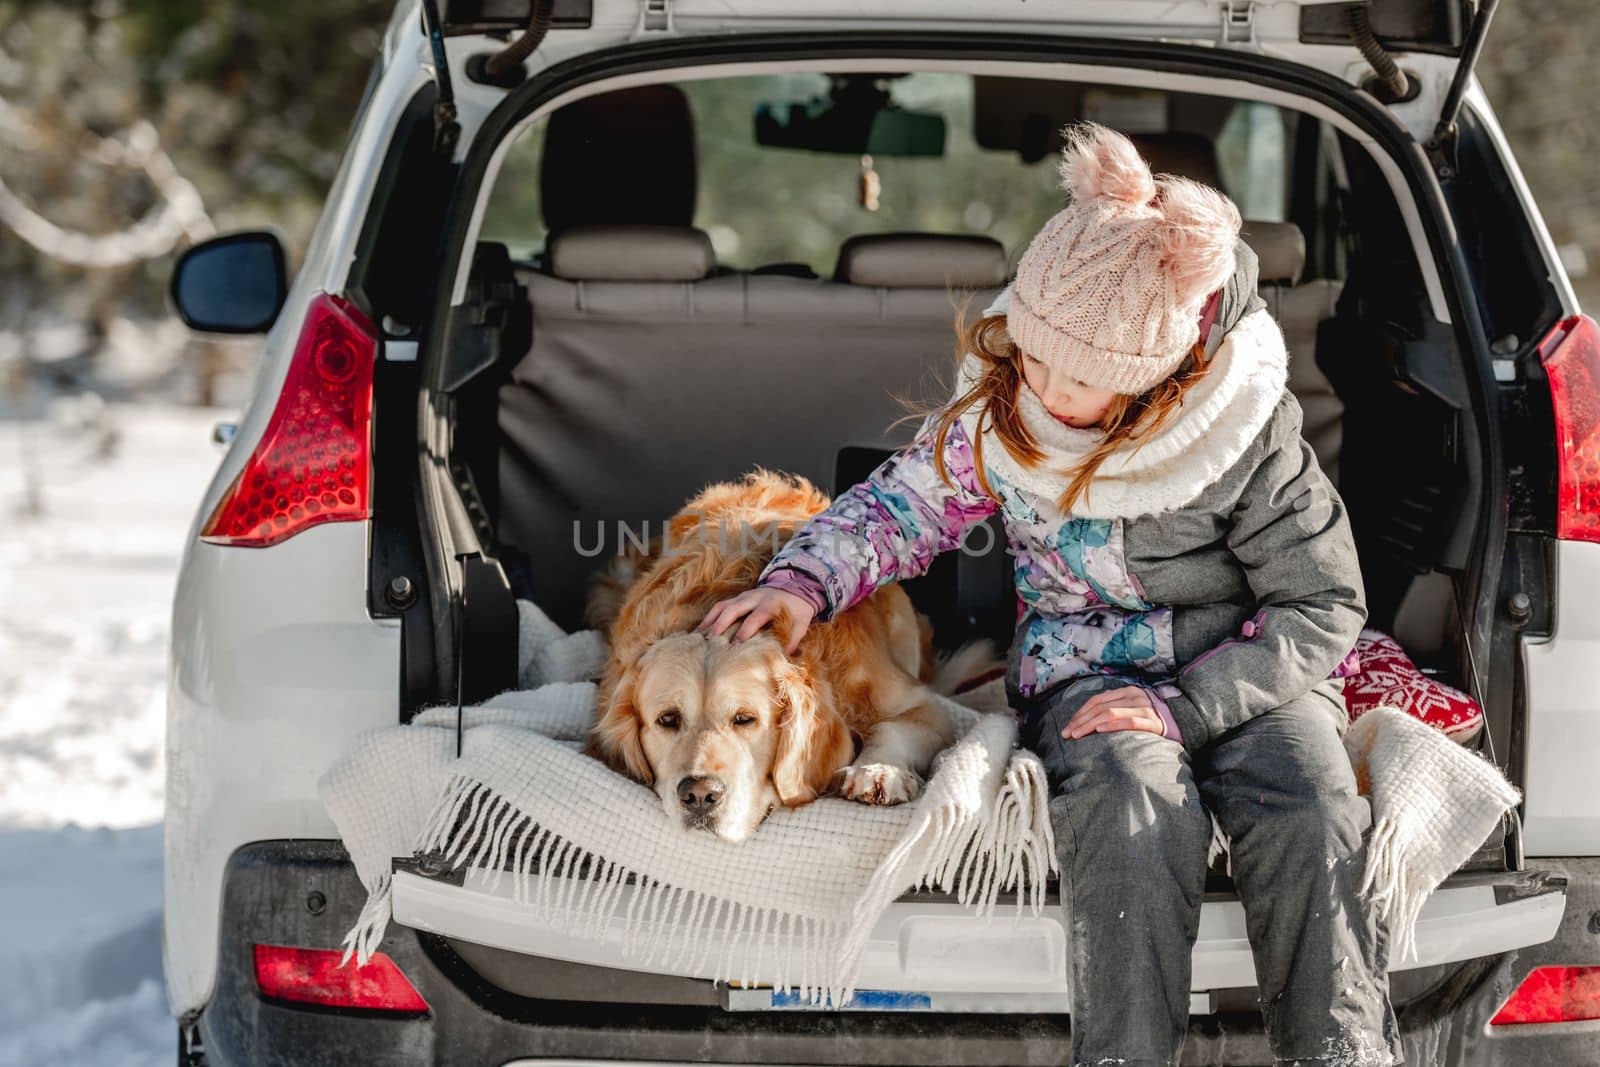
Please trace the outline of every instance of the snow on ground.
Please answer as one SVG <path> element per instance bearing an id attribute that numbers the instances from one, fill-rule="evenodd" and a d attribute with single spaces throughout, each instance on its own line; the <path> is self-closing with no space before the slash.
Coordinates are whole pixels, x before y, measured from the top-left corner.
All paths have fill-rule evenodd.
<path id="1" fill-rule="evenodd" d="M 218 413 L 177 408 L 113 407 L 39 422 L 0 423 L 0 751 L 0 826 L 143 825 L 161 818 L 165 651 L 176 569 L 190 519 L 221 453 L 209 437 Z M 30 481 L 38 515 L 27 515 Z"/>
<path id="2" fill-rule="evenodd" d="M 165 1004 L 160 978 L 161 826 L 153 825 L 129 830 L 68 828 L 0 832 L 0 941 L 4 941 L 7 966 L 0 969 L 0 1064 L 99 1067 L 114 1064 L 171 1064 L 177 1036 Z"/>
<path id="3" fill-rule="evenodd" d="M 187 528 L 222 451 L 210 442 L 210 427 L 226 413 L 163 405 L 102 407 L 91 400 L 54 403 L 46 420 L 0 420 L 0 957 L 0 1066 L 171 1064 L 176 1040 L 160 983 L 161 834 L 166 643 L 173 586 Z"/>

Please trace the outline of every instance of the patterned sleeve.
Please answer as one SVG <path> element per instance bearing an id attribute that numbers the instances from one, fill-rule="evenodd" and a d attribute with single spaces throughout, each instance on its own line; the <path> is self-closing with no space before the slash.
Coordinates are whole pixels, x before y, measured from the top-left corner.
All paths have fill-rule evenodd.
<path id="1" fill-rule="evenodd" d="M 959 547 L 966 532 L 998 509 L 999 504 L 978 486 L 971 444 L 959 421 L 953 422 L 944 442 L 943 458 L 953 486 L 940 477 L 934 456 L 937 415 L 929 415 L 909 445 L 886 460 L 862 481 L 846 490 L 794 534 L 763 570 L 758 585 L 783 570 L 798 572 L 769 583 L 795 592 L 799 576 L 810 579 L 826 602 L 814 621 L 826 621 L 862 600 L 884 584 L 925 574 L 937 554 Z"/>
<path id="2" fill-rule="evenodd" d="M 760 584 L 770 588 L 774 588 L 795 594 L 808 602 L 813 610 L 813 618 L 827 611 L 827 597 L 825 587 L 816 579 L 805 572 L 786 566 L 769 571 Z"/>

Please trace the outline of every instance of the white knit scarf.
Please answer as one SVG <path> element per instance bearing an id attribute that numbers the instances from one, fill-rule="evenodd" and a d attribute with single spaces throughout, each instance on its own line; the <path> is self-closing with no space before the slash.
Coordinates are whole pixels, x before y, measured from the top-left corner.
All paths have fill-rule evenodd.
<path id="1" fill-rule="evenodd" d="M 1069 517 L 1096 518 L 1129 518 L 1175 510 L 1192 500 L 1233 466 L 1264 427 L 1287 387 L 1287 355 L 1281 330 L 1265 308 L 1244 315 L 1226 334 L 1212 356 L 1215 365 L 1190 389 L 1177 416 L 1141 445 L 1115 451 L 1100 465 L 1085 494 L 1076 501 Z M 1071 427 L 1052 416 L 1031 388 L 1022 387 L 1016 403 L 1023 422 L 1045 453 L 1039 466 L 1025 467 L 1008 452 L 991 425 L 982 434 L 983 463 L 1003 478 L 1053 504 L 1065 492 L 1071 473 L 1104 438 L 1100 429 Z M 986 366 L 970 353 L 963 361 L 956 395 L 972 387 Z M 968 438 L 976 443 L 982 407 L 975 405 L 961 415 Z M 984 314 L 1002 313 L 1010 297 L 1007 289 Z"/>
<path id="2" fill-rule="evenodd" d="M 594 631 L 566 635 L 531 604 L 521 602 L 523 687 L 465 711 L 463 756 L 455 758 L 456 709 L 432 708 L 407 725 L 364 734 L 319 781 L 319 790 L 370 898 L 346 940 L 346 954 L 364 963 L 376 949 L 391 917 L 392 860 L 431 850 L 450 867 L 468 866 L 468 886 L 495 889 L 507 873 L 529 924 L 603 938 L 610 919 L 624 917 L 623 954 L 641 964 L 718 980 L 765 981 L 818 1003 L 848 1003 L 867 941 L 878 916 L 902 893 L 921 886 L 939 886 L 981 915 L 991 913 L 998 893 L 1021 886 L 1015 914 L 1040 913 L 1047 873 L 1057 869 L 1044 770 L 1032 753 L 1013 750 L 1016 731 L 1012 716 L 961 709 L 972 726 L 938 761 L 924 793 L 912 804 L 882 809 L 826 797 L 798 810 L 779 810 L 746 842 L 735 844 L 673 826 L 652 790 L 616 774 L 578 751 L 594 715 L 595 684 L 606 650 Z M 1374 817 L 1363 889 L 1391 933 L 1395 962 L 1414 952 L 1414 921 L 1432 890 L 1470 856 L 1518 796 L 1494 766 L 1396 708 L 1368 711 L 1347 733 L 1346 746 Z M 1005 704 L 997 679 L 960 699 L 984 711 Z"/>

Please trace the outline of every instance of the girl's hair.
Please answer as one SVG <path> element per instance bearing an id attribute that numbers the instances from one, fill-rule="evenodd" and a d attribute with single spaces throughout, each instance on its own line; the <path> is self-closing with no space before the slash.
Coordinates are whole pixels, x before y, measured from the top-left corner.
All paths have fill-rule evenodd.
<path id="1" fill-rule="evenodd" d="M 956 373 L 968 352 L 988 366 L 974 386 L 953 399 L 924 405 L 900 399 L 911 412 L 891 424 L 938 415 L 933 454 L 940 477 L 954 487 L 942 454 L 951 425 L 969 408 L 980 403 L 979 434 L 972 444 L 978 481 L 985 494 L 998 500 L 984 473 L 982 436 L 992 425 L 1000 441 L 1021 465 L 1032 467 L 1048 458 L 1023 422 L 1018 406 L 1019 391 L 1027 387 L 1022 368 L 1022 355 L 1006 332 L 1006 314 L 981 316 L 969 325 L 966 321 L 973 294 L 969 294 L 956 311 Z M 1068 486 L 1055 504 L 1064 514 L 1070 511 L 1105 459 L 1128 443 L 1137 451 L 1179 412 L 1185 395 L 1204 378 L 1210 367 L 1202 341 L 1197 343 L 1177 371 L 1139 395 L 1116 394 L 1098 425 L 1106 435 L 1072 473 Z M 947 386 L 941 395 L 951 395 Z"/>

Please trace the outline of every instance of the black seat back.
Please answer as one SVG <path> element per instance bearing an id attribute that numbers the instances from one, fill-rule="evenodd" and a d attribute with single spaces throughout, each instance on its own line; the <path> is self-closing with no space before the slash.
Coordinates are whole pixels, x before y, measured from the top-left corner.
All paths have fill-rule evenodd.
<path id="1" fill-rule="evenodd" d="M 955 293 L 942 286 L 891 288 L 776 275 L 704 274 L 704 246 L 696 231 L 650 230 L 650 255 L 638 254 L 625 226 L 568 230 L 565 243 L 580 239 L 591 247 L 563 250 L 557 260 L 579 264 L 586 278 L 522 271 L 533 312 L 532 347 L 512 368 L 499 396 L 498 539 L 528 554 L 527 578 L 518 595 L 530 596 L 565 628 L 581 626 L 586 578 L 620 548 L 618 530 L 652 531 L 710 481 L 735 480 L 757 466 L 802 475 L 824 490 L 836 484 L 838 451 L 847 444 L 893 450 L 910 441 L 916 420 L 889 426 L 906 412 L 895 396 L 923 399 L 953 381 Z M 994 299 L 1001 277 L 972 297 L 977 311 Z M 621 281 L 617 275 L 628 263 L 655 276 Z"/>

